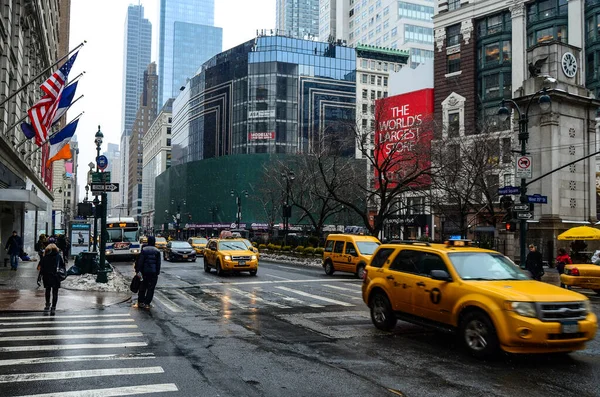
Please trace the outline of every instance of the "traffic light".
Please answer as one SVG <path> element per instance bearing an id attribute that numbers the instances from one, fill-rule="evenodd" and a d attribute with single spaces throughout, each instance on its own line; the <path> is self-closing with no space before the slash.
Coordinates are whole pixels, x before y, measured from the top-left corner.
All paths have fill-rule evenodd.
<path id="1" fill-rule="evenodd" d="M 516 223 L 514 222 L 507 222 L 505 225 L 505 230 L 511 232 L 516 230 Z"/>

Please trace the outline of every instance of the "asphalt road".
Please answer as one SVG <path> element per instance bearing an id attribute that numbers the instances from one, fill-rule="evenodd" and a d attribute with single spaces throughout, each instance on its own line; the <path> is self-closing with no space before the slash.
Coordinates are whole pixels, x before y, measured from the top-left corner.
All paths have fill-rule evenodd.
<path id="1" fill-rule="evenodd" d="M 591 342 L 586 350 L 568 355 L 503 355 L 490 361 L 480 361 L 469 356 L 453 337 L 436 333 L 401 321 L 392 333 L 379 332 L 372 324 L 360 294 L 360 282 L 353 275 L 338 273 L 327 277 L 321 268 L 261 262 L 257 277 L 244 274 L 221 277 L 204 272 L 202 259 L 194 263 L 164 263 L 153 308 L 149 311 L 136 309 L 127 303 L 96 310 L 65 312 L 52 317 L 38 313 L 4 314 L 0 321 L 0 396 L 82 397 L 132 395 L 173 396 L 436 396 L 600 396 L 600 337 Z M 115 265 L 124 275 L 132 274 L 131 263 L 121 263 Z M 594 311 L 600 315 L 600 299 L 593 297 Z"/>

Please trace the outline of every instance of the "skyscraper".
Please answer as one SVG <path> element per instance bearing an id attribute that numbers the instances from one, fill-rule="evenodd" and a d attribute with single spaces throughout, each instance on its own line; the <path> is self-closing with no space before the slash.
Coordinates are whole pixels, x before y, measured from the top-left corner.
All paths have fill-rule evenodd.
<path id="1" fill-rule="evenodd" d="M 207 60 L 222 50 L 222 29 L 213 26 L 214 22 L 214 0 L 160 0 L 159 69 L 159 108 L 170 98 L 176 97 L 179 92 L 180 87 L 184 86 L 187 80 L 195 75 L 200 66 Z"/>
<path id="2" fill-rule="evenodd" d="M 303 38 L 307 36 L 318 37 L 319 33 L 319 0 L 277 0 L 276 7 L 276 26 L 278 30 L 294 37 Z M 328 39 L 325 36 L 324 40 Z"/>
<path id="3" fill-rule="evenodd" d="M 127 203 L 127 166 L 129 139 L 139 106 L 144 80 L 144 73 L 151 61 L 151 50 L 152 30 L 151 23 L 144 16 L 143 5 L 129 5 L 125 25 L 124 59 L 123 66 L 123 79 L 124 83 L 122 95 L 122 120 L 121 153 L 123 157 L 121 176 L 121 199 L 119 204 Z"/>
<path id="4" fill-rule="evenodd" d="M 118 144 L 108 143 L 107 146 L 107 150 L 103 154 L 108 158 L 108 168 L 104 171 L 111 172 L 111 181 L 117 181 L 121 180 L 121 163 L 122 159 Z M 117 216 L 122 214 L 119 207 L 120 201 L 120 192 L 109 192 L 107 195 L 107 216 Z"/>

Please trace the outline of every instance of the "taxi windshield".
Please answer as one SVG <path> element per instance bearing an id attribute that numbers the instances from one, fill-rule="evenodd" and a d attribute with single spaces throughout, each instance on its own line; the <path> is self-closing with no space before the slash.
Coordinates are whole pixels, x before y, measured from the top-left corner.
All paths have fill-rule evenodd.
<path id="1" fill-rule="evenodd" d="M 359 251 L 364 255 L 372 255 L 377 248 L 380 244 L 376 242 L 368 241 L 357 241 L 356 244 L 358 248 Z"/>
<path id="2" fill-rule="evenodd" d="M 166 239 L 163 237 L 156 237 L 155 241 L 158 242 L 166 242 Z"/>
<path id="3" fill-rule="evenodd" d="M 500 254 L 484 252 L 458 252 L 454 253 L 449 253 L 448 256 L 459 276 L 465 281 L 470 280 L 527 280 L 530 278 L 525 274 L 508 258 Z"/>
<path id="4" fill-rule="evenodd" d="M 224 242 L 220 242 L 219 247 L 220 250 L 233 250 L 237 251 L 244 250 L 242 251 L 248 250 L 248 248 L 246 244 L 242 241 L 222 241 Z"/>
<path id="5" fill-rule="evenodd" d="M 207 239 L 203 238 L 195 238 L 193 239 L 192 240 L 192 244 L 205 244 L 207 243 Z"/>

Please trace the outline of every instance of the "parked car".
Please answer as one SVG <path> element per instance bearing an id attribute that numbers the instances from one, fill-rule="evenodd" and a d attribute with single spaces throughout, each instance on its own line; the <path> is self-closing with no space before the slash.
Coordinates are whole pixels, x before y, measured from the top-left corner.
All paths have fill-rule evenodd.
<path id="1" fill-rule="evenodd" d="M 358 278 L 362 278 L 364 269 L 370 260 L 373 253 L 381 243 L 377 238 L 372 236 L 345 234 L 330 234 L 327 238 L 323 254 L 322 264 L 327 275 L 332 275 L 335 271 L 350 272 L 355 274 Z"/>
<path id="2" fill-rule="evenodd" d="M 193 237 L 188 239 L 188 243 L 193 247 L 196 252 L 197 255 L 203 256 L 204 252 L 206 246 L 208 241 L 206 238 L 200 237 Z"/>
<path id="3" fill-rule="evenodd" d="M 185 261 L 196 261 L 196 252 L 188 242 L 184 241 L 169 241 L 166 246 L 165 250 L 163 252 L 163 256 L 165 260 L 172 261 L 176 261 L 180 260 Z"/>

